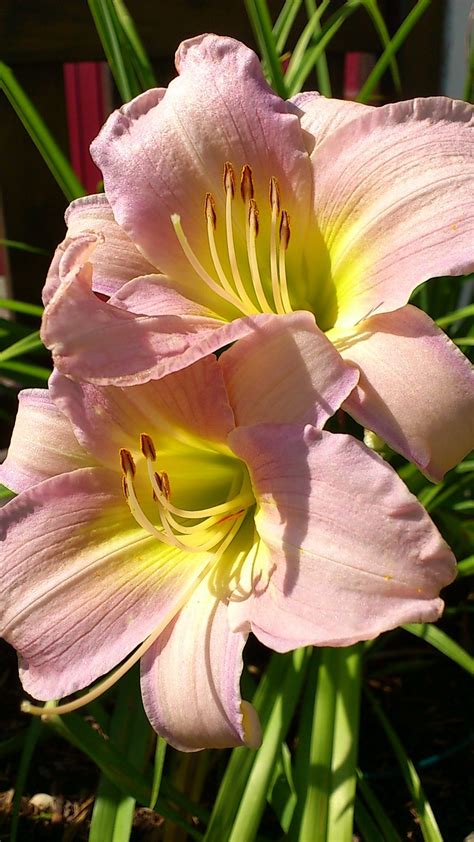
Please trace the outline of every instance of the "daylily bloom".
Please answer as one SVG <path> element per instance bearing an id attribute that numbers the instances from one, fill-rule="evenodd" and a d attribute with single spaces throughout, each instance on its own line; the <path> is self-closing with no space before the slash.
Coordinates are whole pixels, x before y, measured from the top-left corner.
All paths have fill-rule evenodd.
<path id="1" fill-rule="evenodd" d="M 265 83 L 256 54 L 232 39 L 207 35 L 184 42 L 176 53 L 179 76 L 165 89 L 150 90 L 112 114 L 90 150 L 104 177 L 105 194 L 75 201 L 67 212 L 68 235 L 55 256 L 45 289 L 46 312 L 42 335 L 62 372 L 95 383 L 136 383 L 171 372 L 227 344 L 279 315 L 307 309 L 343 357 L 360 367 L 361 380 L 343 408 L 436 480 L 474 446 L 474 394 L 472 369 L 466 359 L 425 313 L 406 303 L 415 287 L 432 276 L 464 274 L 474 269 L 473 110 L 469 104 L 440 97 L 402 102 L 375 108 L 304 92 L 285 103 Z M 92 295 L 91 289 L 110 298 L 100 302 Z"/>
<path id="2" fill-rule="evenodd" d="M 19 494 L 0 511 L 2 633 L 19 651 L 21 677 L 25 690 L 38 699 L 60 698 L 83 688 L 124 660 L 118 676 L 141 657 L 143 701 L 152 726 L 171 743 L 182 750 L 260 743 L 259 727 L 254 710 L 240 696 L 241 653 L 249 630 L 274 650 L 285 651 L 307 644 L 338 646 L 373 637 L 401 623 L 437 620 L 443 607 L 438 591 L 454 577 L 454 558 L 425 511 L 388 464 L 350 436 L 321 431 L 322 425 L 353 388 L 358 372 L 343 365 L 333 348 L 321 356 L 315 379 L 296 378 L 306 346 L 317 332 L 311 315 L 302 313 L 264 329 L 262 353 L 255 353 L 262 337 L 248 336 L 217 358 L 212 355 L 162 379 L 127 388 L 79 383 L 55 372 L 47 390 L 24 390 L 7 460 L 0 470 L 0 480 Z M 116 673 L 88 695 L 55 710 L 65 712 L 94 697 L 117 677 Z"/>

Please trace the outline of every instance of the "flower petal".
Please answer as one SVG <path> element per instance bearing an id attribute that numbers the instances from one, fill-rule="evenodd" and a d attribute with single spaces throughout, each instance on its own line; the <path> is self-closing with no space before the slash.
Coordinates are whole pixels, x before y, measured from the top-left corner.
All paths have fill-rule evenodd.
<path id="1" fill-rule="evenodd" d="M 431 621 L 439 618 L 443 605 L 437 593 L 455 577 L 454 558 L 424 509 L 408 491 L 395 472 L 375 454 L 351 437 L 295 427 L 264 425 L 254 428 L 239 428 L 230 435 L 231 447 L 248 464 L 259 508 L 255 520 L 261 541 L 257 565 L 261 570 L 274 568 L 267 589 L 257 589 L 247 600 L 231 602 L 229 606 L 229 625 L 235 630 L 252 630 L 263 643 L 278 651 L 285 651 L 306 644 L 340 646 L 371 638 L 402 623 Z"/>
<path id="2" fill-rule="evenodd" d="M 279 317 L 268 313 L 240 319 L 228 324 L 207 316 L 173 315 L 169 312 L 183 298 L 176 293 L 171 304 L 168 289 L 165 296 L 166 315 L 147 316 L 137 315 L 98 299 L 91 290 L 90 274 L 86 267 L 60 287 L 44 314 L 41 335 L 46 346 L 51 349 L 56 367 L 63 373 L 77 379 L 101 385 L 111 384 L 129 386 L 160 378 L 185 367 L 249 333 L 259 331 L 262 325 Z"/>
<path id="3" fill-rule="evenodd" d="M 92 465 L 95 461 L 80 445 L 74 435 L 70 422 L 54 403 L 46 389 L 29 389 L 20 392 L 18 411 L 7 456 L 0 468 L 0 481 L 14 492 L 19 493 L 48 478 L 66 472 Z"/>
<path id="4" fill-rule="evenodd" d="M 160 444 L 164 434 L 179 437 L 181 431 L 210 442 L 225 442 L 228 434 L 234 426 L 233 414 L 229 405 L 221 371 L 214 356 L 209 356 L 188 367 L 159 380 L 125 388 L 113 386 L 101 387 L 72 380 L 55 371 L 50 382 L 51 396 L 56 404 L 70 420 L 78 440 L 106 467 L 117 468 L 120 447 L 135 451 L 139 447 L 140 433 L 156 434 L 156 444 Z"/>
<path id="5" fill-rule="evenodd" d="M 474 173 L 473 108 L 470 104 L 439 97 L 390 104 L 364 114 L 330 135 L 318 149 L 314 159 L 314 183 L 317 221 L 330 254 L 332 279 L 336 287 L 338 308 L 336 327 L 348 327 L 376 312 L 388 312 L 405 304 L 414 288 L 428 278 L 443 275 L 461 275 L 474 269 L 473 239 L 472 235 L 474 202 L 472 183 Z"/>
<path id="6" fill-rule="evenodd" d="M 339 128 L 365 113 L 374 110 L 374 106 L 369 106 L 356 102 L 325 97 L 316 92 L 303 92 L 289 99 L 301 112 L 300 119 L 302 129 L 308 133 L 307 143 L 309 154 L 313 156 L 322 142 Z"/>
<path id="7" fill-rule="evenodd" d="M 153 646 L 142 659 L 142 694 L 146 713 L 154 729 L 173 746 L 182 751 L 193 751 L 205 748 L 221 748 L 249 743 L 255 748 L 261 741 L 258 727 L 246 735 L 239 685 L 240 674 L 242 669 L 242 652 L 247 636 L 229 629 L 227 619 L 227 606 L 211 591 L 209 582 L 206 578 L 196 590 L 191 598 Z"/>
<path id="8" fill-rule="evenodd" d="M 466 358 L 426 314 L 410 305 L 396 311 L 372 317 L 362 324 L 351 334 L 342 335 L 335 343 L 342 356 L 361 367 L 361 378 L 357 388 L 346 401 L 344 408 L 366 427 L 374 431 L 392 447 L 404 455 L 435 481 L 441 480 L 445 472 L 457 464 L 474 446 L 474 370 Z"/>
<path id="9" fill-rule="evenodd" d="M 200 554 L 191 555 L 161 544 L 138 527 L 129 512 L 121 491 L 119 474 L 99 467 L 77 471 L 47 480 L 20 495 L 0 510 L 0 533 L 2 537 L 2 635 L 18 650 L 21 660 L 20 673 L 25 690 L 40 699 L 58 698 L 83 688 L 116 665 L 163 622 L 168 625 L 207 560 Z"/>
<path id="10" fill-rule="evenodd" d="M 270 176 L 278 176 L 284 208 L 301 223 L 292 230 L 292 241 L 298 254 L 298 241 L 304 238 L 311 208 L 311 170 L 295 107 L 277 97 L 264 80 L 259 60 L 253 52 L 235 40 L 214 35 L 203 35 L 184 42 L 177 52 L 177 67 L 181 75 L 172 81 L 165 94 L 151 91 L 138 97 L 112 115 L 91 147 L 93 158 L 103 172 L 105 189 L 116 219 L 151 262 L 172 278 L 180 291 L 204 304 L 208 303 L 209 294 L 202 282 L 198 281 L 179 244 L 170 220 L 172 214 L 180 214 L 184 231 L 201 262 L 210 266 L 204 209 L 206 193 L 213 192 L 219 219 L 224 213 L 223 171 L 225 162 L 231 162 L 237 177 L 245 163 L 253 169 L 256 203 L 267 208 Z"/>
<path id="11" fill-rule="evenodd" d="M 140 253 L 124 231 L 116 223 L 110 206 L 105 196 L 102 194 L 83 197 L 72 202 L 66 212 L 66 222 L 68 226 L 67 236 L 57 250 L 50 268 L 43 293 L 44 304 L 49 303 L 56 289 L 72 268 L 68 253 L 68 249 L 75 240 L 88 233 L 92 233 L 98 236 L 97 246 L 90 258 L 93 269 L 93 290 L 109 296 L 120 289 L 125 283 L 133 278 L 155 272 L 156 268 L 149 263 Z M 77 252 L 73 253 L 77 259 Z"/>
<path id="12" fill-rule="evenodd" d="M 355 367 L 346 367 L 332 344 L 317 327 L 313 316 L 307 312 L 298 312 L 270 322 L 259 330 L 243 338 L 222 354 L 219 360 L 237 425 L 248 425 L 269 422 L 277 423 L 310 422 L 319 428 L 323 427 L 328 418 L 332 416 L 357 383 L 358 373 Z"/>

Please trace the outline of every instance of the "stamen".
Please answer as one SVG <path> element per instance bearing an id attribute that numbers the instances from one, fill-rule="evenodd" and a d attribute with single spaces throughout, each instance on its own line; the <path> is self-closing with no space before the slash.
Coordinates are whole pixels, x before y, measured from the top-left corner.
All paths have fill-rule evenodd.
<path id="1" fill-rule="evenodd" d="M 191 247 L 182 228 L 180 216 L 177 214 L 171 214 L 171 220 L 178 240 L 184 253 L 191 265 L 199 276 L 210 289 L 218 296 L 234 306 L 245 315 L 250 315 L 244 304 L 235 294 L 231 294 L 217 284 L 204 268 L 198 259 Z"/>
<path id="2" fill-rule="evenodd" d="M 134 461 L 131 453 L 125 448 L 120 448 L 120 459 L 122 470 L 124 475 L 131 474 L 132 477 L 136 474 L 136 469 Z"/>
<path id="3" fill-rule="evenodd" d="M 227 278 L 222 266 L 217 250 L 214 233 L 216 228 L 217 220 L 214 198 L 210 192 L 206 193 L 205 212 L 207 223 L 207 231 L 210 251 L 214 266 L 222 286 L 230 296 L 234 297 L 235 294 Z"/>
<path id="4" fill-rule="evenodd" d="M 251 167 L 247 164 L 242 168 L 241 177 L 241 195 L 243 200 L 246 204 L 250 202 L 250 200 L 254 198 L 254 186 L 252 172 Z"/>
<path id="5" fill-rule="evenodd" d="M 62 715 L 79 709 L 95 700 L 109 689 L 131 669 L 149 649 L 189 599 L 198 585 L 202 582 L 211 567 L 217 565 L 224 553 L 232 542 L 240 527 L 242 519 L 235 522 L 215 554 L 207 561 L 178 601 L 149 636 L 122 665 L 103 681 L 94 688 L 86 693 L 80 698 L 53 708 L 34 705 L 25 700 L 21 705 L 21 710 L 26 713 L 47 718 L 51 716 Z"/>
<path id="6" fill-rule="evenodd" d="M 228 255 L 233 279 L 237 293 L 250 312 L 256 313 L 259 311 L 251 300 L 243 284 L 237 262 L 233 232 L 232 207 L 233 200 L 235 193 L 235 175 L 232 165 L 227 161 L 224 166 L 224 186 L 226 194 L 226 231 Z"/>
<path id="7" fill-rule="evenodd" d="M 289 298 L 286 274 L 286 266 L 285 257 L 290 237 L 290 233 L 289 216 L 286 210 L 282 210 L 281 216 L 280 227 L 279 272 L 282 301 L 285 312 L 289 313 L 293 311 L 291 305 Z"/>
<path id="8" fill-rule="evenodd" d="M 272 313 L 273 312 L 265 296 L 259 270 L 256 249 L 256 240 L 259 228 L 258 221 L 258 209 L 255 201 L 252 197 L 248 204 L 248 214 L 246 232 L 247 247 L 249 264 L 252 280 L 257 299 L 262 312 Z"/>
<path id="9" fill-rule="evenodd" d="M 271 276 L 272 284 L 272 291 L 277 314 L 284 314 L 285 312 L 282 301 L 280 287 L 277 264 L 277 237 L 276 232 L 277 224 L 277 220 L 280 210 L 280 195 L 278 181 L 273 175 L 270 180 L 270 184 L 269 197 L 271 209 L 270 257 Z"/>
<path id="10" fill-rule="evenodd" d="M 149 458 L 153 461 L 157 460 L 156 459 L 156 450 L 153 441 L 149 435 L 145 434 L 141 434 L 140 439 L 140 445 L 142 453 L 145 458 Z"/>

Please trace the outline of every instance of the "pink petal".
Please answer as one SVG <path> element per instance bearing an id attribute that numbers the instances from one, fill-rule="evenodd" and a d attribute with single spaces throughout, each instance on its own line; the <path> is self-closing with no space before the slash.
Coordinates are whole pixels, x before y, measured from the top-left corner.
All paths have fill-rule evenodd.
<path id="1" fill-rule="evenodd" d="M 260 742 L 259 727 L 246 734 L 244 728 L 239 682 L 242 665 L 242 652 L 247 635 L 230 631 L 227 620 L 227 607 L 210 589 L 209 581 L 205 579 L 175 619 L 142 659 L 142 694 L 146 713 L 154 729 L 173 746 L 182 751 L 193 751 L 205 748 L 221 748 L 249 743 L 255 748 Z"/>
<path id="2" fill-rule="evenodd" d="M 179 291 L 206 304 L 204 284 L 198 280 L 182 252 L 170 220 L 173 213 L 181 215 L 183 228 L 200 260 L 208 265 L 209 261 L 204 205 L 207 191 L 214 193 L 218 219 L 222 219 L 224 203 L 223 176 L 224 164 L 230 161 L 239 180 L 242 165 L 249 164 L 254 172 L 256 203 L 267 209 L 270 176 L 278 176 L 284 207 L 302 222 L 291 232 L 297 255 L 306 232 L 311 205 L 311 170 L 295 107 L 276 96 L 265 82 L 257 56 L 244 45 L 232 39 L 211 35 L 203 35 L 184 42 L 177 52 L 177 65 L 180 76 L 172 81 L 165 94 L 151 91 L 138 97 L 111 116 L 91 148 L 93 158 L 103 172 L 105 189 L 116 219 L 151 262 L 179 283 Z"/>
<path id="3" fill-rule="evenodd" d="M 60 288 L 44 314 L 41 335 L 46 346 L 51 349 L 56 367 L 66 375 L 100 385 L 114 384 L 124 386 L 133 385 L 159 378 L 189 365 L 247 334 L 259 331 L 262 325 L 280 317 L 268 313 L 244 318 L 228 324 L 206 316 L 185 316 L 173 315 L 139 316 L 100 300 L 92 293 L 89 271 L 85 268 Z M 166 289 L 164 309 L 169 313 L 182 297 L 176 294 L 171 307 L 169 298 L 170 292 Z"/>
<path id="4" fill-rule="evenodd" d="M 258 567 L 274 566 L 268 588 L 259 588 L 245 601 L 230 602 L 229 623 L 234 630 L 252 630 L 263 643 L 278 651 L 285 651 L 306 644 L 340 646 L 371 638 L 402 623 L 432 621 L 439 617 L 444 604 L 438 597 L 439 589 L 450 583 L 455 575 L 454 557 L 424 510 L 390 467 L 361 443 L 348 436 L 293 427 L 264 425 L 260 427 L 236 429 L 230 436 L 231 447 L 248 465 L 259 506 L 255 525 L 261 538 Z"/>
<path id="5" fill-rule="evenodd" d="M 404 455 L 435 481 L 441 480 L 445 472 L 457 464 L 474 446 L 474 372 L 468 360 L 426 314 L 410 305 L 391 313 L 375 316 L 360 325 L 356 332 L 342 336 L 335 344 L 344 358 L 358 365 L 362 371 L 359 386 L 347 400 L 344 408 L 366 427 L 374 431 L 396 450 Z"/>
<path id="6" fill-rule="evenodd" d="M 163 450 L 162 440 L 172 434 L 179 438 L 180 431 L 207 441 L 223 442 L 234 425 L 233 415 L 229 405 L 221 371 L 215 357 L 209 356 L 186 368 L 159 380 L 125 388 L 113 386 L 99 387 L 87 383 L 74 381 L 56 372 L 51 378 L 50 389 L 52 398 L 71 423 L 78 439 L 89 452 L 93 453 L 99 462 L 109 467 L 118 468 L 118 454 L 121 447 L 133 451 L 139 449 L 140 433 L 152 435 L 158 447 Z"/>
<path id="7" fill-rule="evenodd" d="M 48 478 L 66 472 L 92 465 L 94 461 L 82 448 L 75 437 L 70 422 L 56 406 L 51 399 L 47 390 L 37 389 L 20 391 L 18 411 L 6 460 L 0 466 L 0 482 L 17 494 Z"/>
<path id="8" fill-rule="evenodd" d="M 320 144 L 339 128 L 358 117 L 375 109 L 374 107 L 355 102 L 325 97 L 315 92 L 303 92 L 289 99 L 300 111 L 300 120 L 302 129 L 309 134 L 306 137 L 308 150 L 311 156 L 315 154 Z"/>
<path id="9" fill-rule="evenodd" d="M 474 173 L 473 110 L 471 105 L 443 98 L 430 98 L 390 104 L 364 114 L 330 135 L 320 146 L 314 158 L 314 184 L 317 220 L 330 255 L 331 276 L 336 288 L 338 309 L 336 327 L 348 327 L 376 312 L 388 312 L 405 304 L 414 288 L 428 278 L 444 275 L 461 275 L 474 269 L 473 224 L 474 194 L 471 187 Z"/>
<path id="10" fill-rule="evenodd" d="M 3 537 L 1 586 L 2 598 L 2 634 L 19 652 L 21 677 L 25 690 L 38 699 L 58 698 L 83 688 L 116 665 L 164 621 L 168 623 L 206 559 L 200 554 L 192 555 L 160 544 L 134 523 L 122 494 L 119 474 L 100 468 L 78 470 L 47 480 L 23 493 L 0 510 L 0 533 Z"/>
<path id="11" fill-rule="evenodd" d="M 105 195 L 101 194 L 83 197 L 73 202 L 65 213 L 68 230 L 66 238 L 58 248 L 49 271 L 43 295 L 44 304 L 48 304 L 58 285 L 71 270 L 71 262 L 67 255 L 68 249 L 76 239 L 91 233 L 97 235 L 97 247 L 89 258 L 93 268 L 93 290 L 106 295 L 111 295 L 122 287 L 125 283 L 133 278 L 155 272 L 156 268 L 147 261 L 136 248 L 127 235 L 117 224 Z M 73 256 L 77 259 L 77 253 Z"/>
<path id="12" fill-rule="evenodd" d="M 248 425 L 266 422 L 285 423 L 309 421 L 319 428 L 323 427 L 328 418 L 332 416 L 357 383 L 358 373 L 355 367 L 346 367 L 332 344 L 316 326 L 313 316 L 307 312 L 299 312 L 271 321 L 259 330 L 243 338 L 222 355 L 219 360 L 237 425 Z"/>
<path id="13" fill-rule="evenodd" d="M 173 289 L 167 276 L 155 274 L 136 278 L 127 283 L 108 300 L 110 305 L 127 311 L 136 314 L 149 316 L 166 315 L 195 316 L 207 319 L 217 319 L 216 314 L 192 300 L 185 297 Z"/>

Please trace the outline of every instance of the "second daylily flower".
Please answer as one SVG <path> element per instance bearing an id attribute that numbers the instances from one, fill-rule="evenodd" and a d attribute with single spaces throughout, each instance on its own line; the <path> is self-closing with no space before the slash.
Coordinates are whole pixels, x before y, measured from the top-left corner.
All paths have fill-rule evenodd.
<path id="1" fill-rule="evenodd" d="M 330 344 L 324 342 L 312 380 L 301 360 L 308 346 L 322 341 L 309 314 L 296 314 L 262 329 L 263 337 L 245 337 L 217 360 L 212 355 L 160 380 L 126 388 L 77 383 L 55 372 L 48 390 L 23 391 L 12 443 L 0 479 L 19 495 L 0 510 L 2 634 L 18 649 L 23 686 L 36 699 L 60 698 L 85 687 L 133 653 L 120 672 L 142 657 L 142 696 L 151 723 L 170 743 L 184 750 L 259 743 L 259 728 L 253 708 L 240 700 L 239 681 L 242 650 L 249 630 L 274 650 L 285 651 L 307 644 L 338 646 L 373 637 L 401 623 L 435 620 L 443 609 L 438 590 L 454 578 L 454 558 L 423 509 L 387 464 L 353 438 L 320 431 L 327 419 L 354 388 L 358 372 L 344 365 Z"/>
<path id="2" fill-rule="evenodd" d="M 415 287 L 432 276 L 467 273 L 473 269 L 473 110 L 469 104 L 441 98 L 403 102 L 375 108 L 304 93 L 285 103 L 265 83 L 257 57 L 248 48 L 229 38 L 207 35 L 183 43 L 177 53 L 178 77 L 165 89 L 150 90 L 112 114 L 91 150 L 104 176 L 105 194 L 74 202 L 68 213 L 69 235 L 57 252 L 45 290 L 46 312 L 42 334 L 62 372 L 97 383 L 133 384 L 171 372 L 294 310 L 308 310 L 343 357 L 359 366 L 362 378 L 344 408 L 436 480 L 474 446 L 474 391 L 472 371 L 466 359 L 424 312 L 406 304 Z M 107 303 L 92 296 L 91 288 L 109 298 Z"/>

